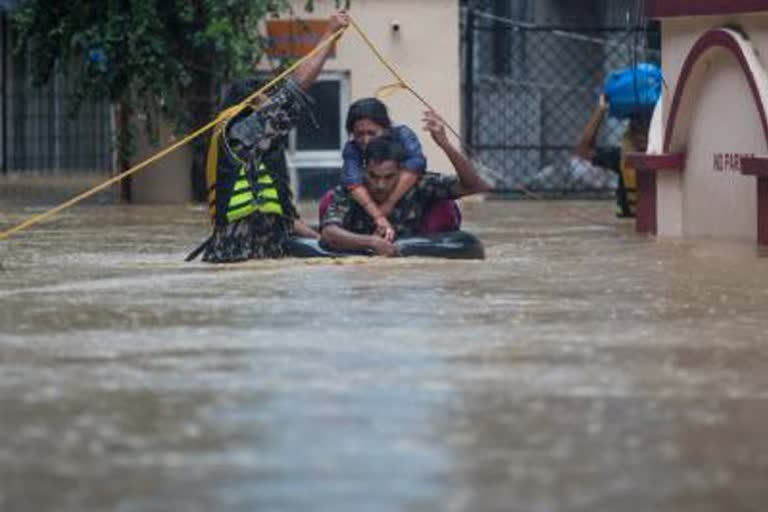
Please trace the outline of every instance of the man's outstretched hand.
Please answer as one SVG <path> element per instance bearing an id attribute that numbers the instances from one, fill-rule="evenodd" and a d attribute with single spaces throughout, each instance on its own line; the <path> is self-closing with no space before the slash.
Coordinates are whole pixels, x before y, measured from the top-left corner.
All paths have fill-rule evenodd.
<path id="1" fill-rule="evenodd" d="M 431 135 L 433 139 L 438 145 L 442 146 L 448 143 L 448 139 L 444 124 L 440 117 L 433 111 L 426 111 L 422 120 L 424 123 L 424 131 L 428 131 Z"/>
<path id="2" fill-rule="evenodd" d="M 339 10 L 330 17 L 329 20 L 328 30 L 332 33 L 334 33 L 343 28 L 347 28 L 350 23 L 350 17 L 348 13 L 344 10 Z"/>

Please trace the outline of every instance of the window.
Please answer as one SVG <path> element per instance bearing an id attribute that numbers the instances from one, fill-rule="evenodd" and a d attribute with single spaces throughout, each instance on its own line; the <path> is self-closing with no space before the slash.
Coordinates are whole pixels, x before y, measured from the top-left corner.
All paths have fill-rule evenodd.
<path id="1" fill-rule="evenodd" d="M 297 127 L 291 134 L 289 141 L 288 159 L 292 185 L 298 198 L 318 198 L 327 190 L 338 184 L 342 162 L 341 155 L 342 148 L 347 139 L 344 123 L 349 101 L 349 83 L 348 76 L 342 73 L 329 73 L 322 73 L 307 93 L 315 100 L 310 113 L 306 113 L 300 120 Z"/>

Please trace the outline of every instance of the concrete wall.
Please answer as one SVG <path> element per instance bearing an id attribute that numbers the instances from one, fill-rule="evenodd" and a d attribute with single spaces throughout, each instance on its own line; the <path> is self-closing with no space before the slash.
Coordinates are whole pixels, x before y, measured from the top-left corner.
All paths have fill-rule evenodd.
<path id="1" fill-rule="evenodd" d="M 461 131 L 460 120 L 459 6 L 459 0 L 353 0 L 350 12 L 355 20 L 409 84 L 421 94 L 456 130 Z M 349 73 L 351 100 L 373 95 L 379 87 L 397 81 L 376 58 L 356 32 L 351 27 L 339 43 L 336 58 L 329 61 L 324 69 L 329 70 Z M 399 124 L 406 124 L 421 134 L 423 106 L 408 92 L 403 91 L 384 99 L 389 108 L 392 119 Z M 426 136 L 421 136 L 430 169 L 449 172 L 452 168 L 440 149 Z M 304 13 L 304 0 L 294 0 L 294 9 L 301 17 L 322 18 L 329 16 L 335 8 L 334 0 L 316 0 L 314 13 Z M 393 20 L 400 22 L 400 29 L 397 33 L 391 29 Z"/>
<path id="2" fill-rule="evenodd" d="M 724 50 L 713 50 L 706 55 L 694 69 L 690 77 L 672 140 L 671 152 L 686 151 L 687 159 L 683 174 L 665 176 L 659 180 L 658 213 L 659 234 L 663 236 L 688 236 L 728 238 L 754 240 L 756 236 L 757 208 L 756 178 L 741 175 L 736 165 L 722 171 L 715 163 L 716 155 L 745 154 L 766 155 L 768 149 L 755 102 L 744 73 L 732 54 Z M 768 14 L 688 17 L 665 20 L 663 24 L 663 69 L 669 88 L 664 97 L 665 127 L 668 122 L 671 98 L 680 79 L 681 68 L 693 45 L 707 30 L 730 24 L 742 27 L 761 56 L 768 52 Z M 758 57 L 759 65 L 765 68 L 765 59 Z"/>
<path id="3" fill-rule="evenodd" d="M 421 0 L 417 2 L 406 0 L 353 0 L 351 12 L 356 21 L 403 77 L 433 105 L 456 130 L 460 130 L 459 0 Z M 352 101 L 361 97 L 373 95 L 379 87 L 397 81 L 376 58 L 356 32 L 351 27 L 338 44 L 336 57 L 329 60 L 324 70 L 345 73 L 349 76 L 350 97 Z M 190 199 L 190 149 L 185 147 L 135 175 L 132 188 L 133 200 L 137 202 L 183 202 Z M 385 99 L 392 118 L 396 123 L 408 125 L 421 134 L 423 106 L 410 94 L 404 91 Z M 327 18 L 335 9 L 335 2 L 331 0 L 316 0 L 314 13 L 305 12 L 305 0 L 296 0 L 293 7 L 297 16 L 308 19 Z M 429 169 L 446 172 L 452 169 L 448 160 L 427 135 L 421 138 L 429 163 Z M 153 154 L 159 150 L 142 138 L 134 164 Z M 161 139 L 161 148 L 170 142 L 170 131 L 165 130 Z M 391 26 L 394 20 L 400 21 L 400 31 L 394 32 Z"/>
<path id="4" fill-rule="evenodd" d="M 191 169 L 193 156 L 191 146 L 186 145 L 169 154 L 133 175 L 131 179 L 131 201 L 138 203 L 160 204 L 169 203 L 183 203 L 192 200 Z M 170 123 L 162 123 L 157 144 L 152 144 L 147 135 L 142 122 L 137 119 L 136 124 L 136 133 L 138 134 L 137 151 L 131 162 L 134 165 L 144 161 L 176 141 Z"/>
<path id="5" fill-rule="evenodd" d="M 755 104 L 741 69 L 725 51 L 718 51 L 718 55 L 714 55 L 696 91 L 696 99 L 689 113 L 691 117 L 687 140 L 689 151 L 685 172 L 682 177 L 683 193 L 683 234 L 690 236 L 706 236 L 716 233 L 720 236 L 749 239 L 756 236 L 756 180 L 733 169 L 719 171 L 714 168 L 714 154 L 748 154 L 766 146 Z"/>

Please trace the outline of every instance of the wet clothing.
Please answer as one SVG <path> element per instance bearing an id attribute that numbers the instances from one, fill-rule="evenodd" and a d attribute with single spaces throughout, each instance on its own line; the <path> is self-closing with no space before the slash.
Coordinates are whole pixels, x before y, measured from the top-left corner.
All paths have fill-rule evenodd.
<path id="1" fill-rule="evenodd" d="M 404 125 L 391 127 L 391 133 L 394 140 L 402 145 L 405 151 L 405 158 L 401 163 L 402 168 L 408 171 L 423 174 L 426 169 L 427 161 L 423 154 L 421 145 L 417 136 L 411 129 Z M 362 151 L 356 142 L 348 140 L 342 152 L 343 164 L 340 183 L 345 187 L 352 188 L 362 185 L 364 180 L 364 167 Z"/>
<path id="2" fill-rule="evenodd" d="M 209 241 L 203 257 L 203 261 L 212 262 L 232 262 L 256 259 L 281 258 L 285 256 L 285 248 L 293 230 L 293 219 L 282 215 L 254 213 L 242 219 L 217 227 Z"/>
<path id="3" fill-rule="evenodd" d="M 292 232 L 294 220 L 299 217 L 293 204 L 285 168 L 284 143 L 285 137 L 295 124 L 308 101 L 296 82 L 289 78 L 283 86 L 268 97 L 256 110 L 247 108 L 234 118 L 219 125 L 213 135 L 209 149 L 207 172 L 209 191 L 209 212 L 214 228 L 213 234 L 205 244 L 203 260 L 209 262 L 230 262 L 264 258 L 278 258 L 284 256 L 286 243 Z"/>
<path id="4" fill-rule="evenodd" d="M 597 148 L 594 156 L 592 160 L 592 164 L 612 171 L 618 175 L 619 183 L 616 190 L 617 210 L 617 216 L 622 217 L 635 217 L 637 202 L 636 171 L 628 165 L 623 155 L 634 150 L 630 142 L 625 138 L 622 142 L 622 147 Z"/>
<path id="5" fill-rule="evenodd" d="M 452 199 L 435 201 L 423 215 L 417 231 L 420 234 L 431 234 L 455 231 L 461 229 L 462 217 L 461 211 L 456 201 Z M 318 204 L 318 218 L 322 219 L 331 203 L 334 193 L 334 188 L 325 193 Z"/>
<path id="6" fill-rule="evenodd" d="M 398 237 L 412 236 L 420 232 L 420 227 L 426 212 L 435 205 L 438 201 L 457 198 L 453 191 L 458 181 L 457 176 L 447 176 L 434 173 L 425 173 L 420 179 L 400 200 L 395 206 L 388 218 Z M 347 188 L 339 186 L 334 189 L 331 201 L 321 220 L 321 227 L 332 225 L 337 225 L 353 233 L 367 235 L 374 234 L 376 227 L 374 221 L 368 214 L 356 201 Z"/>

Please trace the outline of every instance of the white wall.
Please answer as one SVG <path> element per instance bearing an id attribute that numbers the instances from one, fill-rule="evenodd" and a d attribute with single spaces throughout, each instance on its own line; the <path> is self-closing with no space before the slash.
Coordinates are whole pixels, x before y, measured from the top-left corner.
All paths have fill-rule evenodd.
<path id="1" fill-rule="evenodd" d="M 709 52 L 695 67 L 690 77 L 677 121 L 671 152 L 687 152 L 685 169 L 680 177 L 669 176 L 659 180 L 658 211 L 659 234 L 748 239 L 754 240 L 756 236 L 756 178 L 741 175 L 736 169 L 724 172 L 715 170 L 714 154 L 729 153 L 765 155 L 768 149 L 753 96 L 741 67 L 730 52 L 717 50 Z M 682 66 L 695 42 L 708 30 L 730 24 L 741 25 L 760 55 L 768 55 L 768 14 L 747 15 L 671 18 L 663 22 L 662 67 L 669 89 L 665 94 L 665 116 L 669 115 L 671 98 L 679 81 Z M 765 67 L 766 60 L 759 56 L 760 66 Z"/>
<path id="2" fill-rule="evenodd" d="M 706 236 L 716 233 L 719 237 L 752 239 L 756 237 L 757 222 L 756 179 L 733 170 L 716 171 L 714 167 L 714 154 L 734 153 L 739 154 L 762 153 L 766 150 L 764 135 L 752 95 L 740 67 L 730 55 L 723 50 L 713 55 L 696 95 L 696 101 L 690 112 L 691 124 L 688 139 L 689 154 L 682 178 L 684 205 L 683 203 L 684 234 L 691 236 Z"/>
<path id="3" fill-rule="evenodd" d="M 428 101 L 455 129 L 461 133 L 460 118 L 459 5 L 459 0 L 352 0 L 350 14 L 406 81 Z M 329 61 L 325 70 L 349 72 L 351 100 L 373 95 L 379 87 L 397 81 L 376 58 L 353 28 L 349 28 L 338 45 L 336 58 Z M 452 171 L 450 164 L 441 151 L 421 129 L 422 106 L 409 92 L 403 91 L 384 99 L 389 108 L 393 121 L 398 124 L 406 124 L 419 133 L 431 169 L 437 171 Z M 334 0 L 316 0 L 314 13 L 306 13 L 303 9 L 306 1 L 294 0 L 294 10 L 303 18 L 326 18 L 336 9 Z M 400 30 L 396 33 L 391 29 L 393 20 L 400 22 Z"/>
<path id="4" fill-rule="evenodd" d="M 192 200 L 191 175 L 191 168 L 193 159 L 191 146 L 188 144 L 167 155 L 134 174 L 131 179 L 131 198 L 132 202 L 149 204 L 184 203 Z M 176 141 L 170 123 L 161 123 L 158 145 L 152 144 L 147 135 L 142 122 L 136 120 L 136 132 L 138 136 L 136 154 L 131 160 L 132 166 L 140 163 L 151 157 Z"/>
<path id="5" fill-rule="evenodd" d="M 427 99 L 444 118 L 460 133 L 459 0 L 353 0 L 350 12 L 356 21 L 409 84 Z M 394 83 L 395 79 L 376 58 L 357 33 L 351 27 L 338 44 L 336 58 L 329 60 L 324 70 L 348 73 L 350 81 L 350 100 L 373 95 L 380 86 Z M 182 148 L 173 154 L 135 175 L 132 188 L 134 200 L 138 202 L 182 202 L 190 199 L 189 148 Z M 442 152 L 421 129 L 422 105 L 411 95 L 404 91 L 385 99 L 394 123 L 410 125 L 420 135 L 430 170 L 452 172 L 452 167 Z M 334 0 L 316 0 L 314 13 L 304 11 L 306 0 L 293 0 L 295 13 L 302 18 L 326 18 L 336 9 Z M 159 148 L 151 147 L 142 139 L 134 164 L 157 152 Z M 399 20 L 400 30 L 396 33 L 391 29 L 393 20 Z M 162 148 L 169 140 L 168 133 L 164 133 Z"/>

